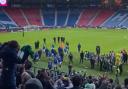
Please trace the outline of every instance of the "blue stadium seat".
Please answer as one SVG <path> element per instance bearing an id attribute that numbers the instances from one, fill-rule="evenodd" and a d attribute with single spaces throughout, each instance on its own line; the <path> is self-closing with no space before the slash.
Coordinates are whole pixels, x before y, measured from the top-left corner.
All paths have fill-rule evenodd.
<path id="1" fill-rule="evenodd" d="M 120 24 L 121 28 L 123 25 L 123 27 L 127 27 L 128 29 L 128 14 L 127 15 L 127 16 L 124 21 Z M 128 13 L 128 11 L 128 10 L 124 10 L 127 12 Z"/>
<path id="2" fill-rule="evenodd" d="M 67 18 L 68 9 L 64 8 L 58 8 L 57 11 L 57 26 L 64 26 Z"/>
<path id="3" fill-rule="evenodd" d="M 108 27 L 120 27 L 121 22 L 125 20 L 126 19 L 128 15 L 127 16 L 128 11 L 124 10 L 120 10 L 122 11 L 117 11 L 116 14 L 109 18 L 110 19 L 101 26 Z"/>
<path id="4" fill-rule="evenodd" d="M 121 26 L 126 27 L 128 28 L 128 16 L 125 21 L 121 24 Z"/>
<path id="5" fill-rule="evenodd" d="M 9 17 L 3 12 L 0 12 L 0 21 L 11 21 Z"/>
<path id="6" fill-rule="evenodd" d="M 45 8 L 44 10 L 43 8 L 43 13 L 44 25 L 47 26 L 54 26 L 55 24 L 55 9 L 51 8 Z"/>
<path id="7" fill-rule="evenodd" d="M 0 11 L 0 21 L 4 26 L 11 27 L 16 27 L 16 25 L 6 14 L 2 11 Z"/>
<path id="8" fill-rule="evenodd" d="M 0 28 L 3 28 L 3 26 L 0 22 Z"/>
<path id="9" fill-rule="evenodd" d="M 81 9 L 70 9 L 70 12 L 69 17 L 67 22 L 67 26 L 75 26 L 76 25 L 76 21 L 77 21 L 80 15 Z"/>

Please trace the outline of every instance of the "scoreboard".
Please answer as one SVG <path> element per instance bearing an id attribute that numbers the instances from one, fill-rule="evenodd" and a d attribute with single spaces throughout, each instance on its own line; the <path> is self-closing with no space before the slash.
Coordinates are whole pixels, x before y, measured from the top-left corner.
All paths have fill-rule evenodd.
<path id="1" fill-rule="evenodd" d="M 7 6 L 7 0 L 0 0 L 0 6 Z"/>

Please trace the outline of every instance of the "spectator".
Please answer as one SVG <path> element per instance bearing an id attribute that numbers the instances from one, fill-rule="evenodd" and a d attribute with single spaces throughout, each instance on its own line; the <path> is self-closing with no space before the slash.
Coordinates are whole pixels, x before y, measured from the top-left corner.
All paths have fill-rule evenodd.
<path id="1" fill-rule="evenodd" d="M 41 83 L 38 79 L 34 78 L 30 79 L 25 83 L 25 88 L 23 89 L 44 89 Z"/>
<path id="2" fill-rule="evenodd" d="M 24 89 L 25 84 L 30 78 L 31 80 L 31 76 L 26 72 L 23 72 L 21 76 L 21 82 L 20 89 Z"/>
<path id="3" fill-rule="evenodd" d="M 61 78 L 56 81 L 54 85 L 54 88 L 57 89 L 69 89 L 73 88 L 73 85 L 71 81 L 68 77 L 61 76 Z"/>
<path id="4" fill-rule="evenodd" d="M 117 85 L 115 88 L 115 89 L 126 89 L 121 87 L 121 85 Z M 127 89 L 127 88 L 126 88 Z"/>
<path id="5" fill-rule="evenodd" d="M 96 87 L 92 80 L 88 80 L 90 81 L 86 84 L 85 83 L 85 88 L 83 89 L 96 89 Z"/>
<path id="6" fill-rule="evenodd" d="M 42 84 L 44 88 L 45 89 L 53 89 L 53 85 L 54 83 L 52 79 L 48 76 L 48 74 L 45 69 L 42 69 L 39 75 L 41 76 L 38 76 L 38 77 Z"/>
<path id="7" fill-rule="evenodd" d="M 124 88 L 127 89 L 128 89 L 128 79 L 127 77 L 124 81 Z"/>
<path id="8" fill-rule="evenodd" d="M 114 88 L 113 79 L 109 79 L 109 83 L 108 84 L 107 89 L 113 89 Z"/>
<path id="9" fill-rule="evenodd" d="M 18 60 L 17 54 L 19 49 L 19 45 L 17 41 L 11 40 L 13 41 L 7 42 L 9 43 L 5 45 L 2 49 L 0 54 L 3 61 L 2 63 L 3 65 L 1 79 L 1 88 L 0 89 L 16 89 L 16 79 L 15 81 L 16 75 L 15 77 L 16 69 L 16 64 L 18 63 L 22 63 L 25 61 L 20 62 L 22 61 Z"/>
<path id="10" fill-rule="evenodd" d="M 31 70 L 32 66 L 32 62 L 28 60 L 26 61 L 25 62 L 25 71 L 29 74 L 30 74 L 32 78 L 35 78 L 35 76 L 33 72 Z"/>
<path id="11" fill-rule="evenodd" d="M 82 89 L 80 86 L 82 82 L 82 80 L 79 76 L 75 76 L 72 78 L 73 88 L 71 89 Z"/>
<path id="12" fill-rule="evenodd" d="M 108 85 L 108 83 L 106 79 L 105 78 L 102 82 L 102 83 L 99 88 L 100 89 L 107 89 Z"/>
<path id="13" fill-rule="evenodd" d="M 22 80 L 21 76 L 24 71 L 25 71 L 24 66 L 25 65 L 19 64 L 17 66 L 16 79 L 16 85 L 18 88 L 21 83 L 21 78 Z"/>

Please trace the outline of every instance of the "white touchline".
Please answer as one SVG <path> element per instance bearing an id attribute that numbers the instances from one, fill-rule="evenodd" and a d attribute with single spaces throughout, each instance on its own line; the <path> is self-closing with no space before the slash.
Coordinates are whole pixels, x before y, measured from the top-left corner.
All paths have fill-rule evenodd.
<path id="1" fill-rule="evenodd" d="M 6 0 L 0 0 L 0 4 L 4 4 L 2 5 L 6 4 Z"/>

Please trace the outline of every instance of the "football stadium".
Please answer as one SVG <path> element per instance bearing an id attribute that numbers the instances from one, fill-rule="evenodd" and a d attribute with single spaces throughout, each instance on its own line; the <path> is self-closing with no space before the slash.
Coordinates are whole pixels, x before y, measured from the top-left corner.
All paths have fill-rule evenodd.
<path id="1" fill-rule="evenodd" d="M 0 89 L 128 89 L 128 0 L 0 0 Z"/>

